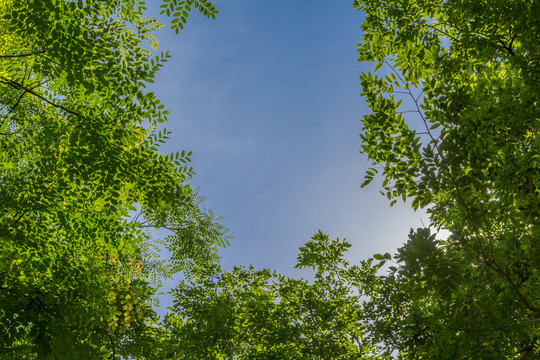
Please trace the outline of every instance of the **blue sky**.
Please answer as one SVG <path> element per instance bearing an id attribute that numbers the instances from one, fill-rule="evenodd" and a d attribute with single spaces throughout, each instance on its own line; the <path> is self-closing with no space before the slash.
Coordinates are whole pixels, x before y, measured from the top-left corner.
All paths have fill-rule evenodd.
<path id="1" fill-rule="evenodd" d="M 206 20 L 196 12 L 190 16 L 185 30 L 178 35 L 168 29 L 159 31 L 159 50 L 170 50 L 172 57 L 158 75 L 153 89 L 171 112 L 166 128 L 173 131 L 170 141 L 161 150 L 165 152 L 193 150 L 193 165 L 196 175 L 192 182 L 207 197 L 206 206 L 226 218 L 223 222 L 234 237 L 229 248 L 222 250 L 223 267 L 228 269 L 235 265 L 250 265 L 273 268 L 284 274 L 295 276 L 301 273 L 292 270 L 299 247 L 320 229 L 332 237 L 345 238 L 353 244 L 350 260 L 366 258 L 377 252 L 393 252 L 406 240 L 409 229 L 420 227 L 427 217 L 399 204 L 390 209 L 387 199 L 380 195 L 378 183 L 361 189 L 363 174 L 370 163 L 360 151 L 361 117 L 369 111 L 360 95 L 359 75 L 363 71 L 371 71 L 374 65 L 358 63 L 355 48 L 361 37 L 363 14 L 352 9 L 350 0 L 229 0 L 214 2 L 220 11 L 216 20 Z"/>

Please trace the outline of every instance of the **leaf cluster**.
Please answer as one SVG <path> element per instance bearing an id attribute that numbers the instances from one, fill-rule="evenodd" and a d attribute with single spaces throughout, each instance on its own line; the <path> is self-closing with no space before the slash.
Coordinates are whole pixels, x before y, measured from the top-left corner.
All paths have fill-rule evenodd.
<path id="1" fill-rule="evenodd" d="M 286 277 L 268 269 L 257 270 L 252 267 L 235 267 L 231 272 L 224 272 L 217 268 L 210 269 L 201 281 L 182 282 L 172 291 L 175 301 L 166 318 L 165 325 L 167 329 L 165 359 L 336 359 L 385 358 L 377 355 L 379 349 L 366 336 L 361 305 L 364 284 L 375 285 L 378 281 L 376 276 L 377 268 L 369 261 L 363 262 L 358 266 L 348 266 L 342 256 L 350 244 L 338 239 L 330 241 L 327 235 L 319 232 L 300 249 L 297 267 L 312 267 L 316 279 L 312 282 Z"/>
<path id="2" fill-rule="evenodd" d="M 168 112 L 152 92 L 144 89 L 169 56 L 167 52 L 154 55 L 157 41 L 153 34 L 162 24 L 144 14 L 144 1 L 126 0 L 100 1 L 26 0 L 0 2 L 0 352 L 4 358 L 98 359 L 135 356 L 134 339 L 153 332 L 155 314 L 151 308 L 153 295 L 162 278 L 186 269 L 191 271 L 217 261 L 217 247 L 227 244 L 226 230 L 212 213 L 203 209 L 199 195 L 187 183 L 194 174 L 189 164 L 191 152 L 162 155 L 158 148 L 169 133 L 158 125 L 167 120 Z M 157 241 L 151 237 L 148 229 L 167 228 L 172 235 Z M 159 258 L 159 248 L 162 244 L 171 252 L 171 261 Z"/>
<path id="3" fill-rule="evenodd" d="M 449 230 L 452 236 L 439 240 L 426 229 L 411 232 L 408 243 L 395 255 L 399 266 L 393 266 L 380 295 L 370 304 L 376 340 L 387 344 L 388 354 L 397 352 L 405 358 L 524 358 L 538 353 L 540 300 L 538 290 L 540 263 L 540 204 L 539 137 L 540 71 L 538 1 L 442 1 L 436 0 L 416 1 L 357 0 L 353 6 L 367 14 L 363 26 L 363 41 L 358 45 L 359 61 L 376 61 L 374 72 L 383 71 L 382 75 L 364 73 L 361 77 L 363 94 L 372 112 L 363 118 L 362 150 L 373 163 L 373 168 L 367 171 L 365 185 L 369 184 L 380 171 L 383 177 L 383 194 L 394 203 L 399 198 L 410 199 L 413 208 L 426 208 L 430 216 L 430 227 Z"/>

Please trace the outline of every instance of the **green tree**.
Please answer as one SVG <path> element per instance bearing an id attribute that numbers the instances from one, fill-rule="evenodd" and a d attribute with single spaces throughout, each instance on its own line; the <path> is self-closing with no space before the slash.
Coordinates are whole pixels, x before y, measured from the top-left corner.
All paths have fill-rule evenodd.
<path id="1" fill-rule="evenodd" d="M 452 236 L 439 240 L 425 228 L 409 234 L 409 240 L 396 256 L 397 267 L 392 267 L 379 292 L 365 306 L 369 319 L 370 332 L 375 342 L 385 344 L 388 354 L 398 354 L 403 358 L 462 358 L 495 359 L 530 358 L 540 353 L 540 140 L 538 134 L 540 126 L 540 5 L 539 1 L 461 0 L 426 0 L 422 1 L 356 0 L 353 7 L 366 13 L 366 21 L 362 24 L 363 40 L 358 46 L 359 60 L 376 62 L 375 71 L 382 70 L 383 74 L 364 73 L 361 77 L 363 93 L 371 110 L 363 119 L 362 150 L 372 160 L 374 167 L 367 172 L 365 186 L 372 181 L 376 173 L 382 172 L 384 193 L 393 204 L 398 198 L 410 199 L 413 208 L 426 208 L 430 216 L 430 228 L 450 230 Z"/>
<path id="2" fill-rule="evenodd" d="M 159 279 L 182 270 L 194 271 L 217 260 L 217 248 L 227 243 L 226 231 L 209 212 L 202 211 L 197 193 L 186 184 L 193 174 L 188 164 L 191 153 L 160 154 L 157 146 L 167 138 L 168 132 L 157 125 L 167 120 L 168 112 L 152 92 L 143 90 L 169 55 L 155 52 L 157 41 L 152 33 L 163 25 L 145 14 L 145 2 L 133 0 L 27 0 L 21 1 L 1 0 L 0 6 L 0 359 L 97 359 L 123 357 L 146 358 L 141 341 L 157 331 L 151 300 Z M 190 1 L 163 0 L 162 12 L 172 16 L 171 27 L 178 32 L 194 7 L 209 19 L 218 12 L 208 0 Z M 147 232 L 147 228 L 167 228 L 171 235 L 155 241 Z M 170 260 L 160 260 L 158 246 L 163 246 L 171 252 Z"/>
<path id="3" fill-rule="evenodd" d="M 376 62 L 375 71 L 383 70 L 382 76 L 371 73 L 361 74 L 362 91 L 372 112 L 363 118 L 362 149 L 375 165 L 366 174 L 365 186 L 381 171 L 383 178 L 383 192 L 393 204 L 400 199 L 409 200 L 414 209 L 425 208 L 430 216 L 429 227 L 410 232 L 408 240 L 394 256 L 377 254 L 357 266 L 348 266 L 342 256 L 348 244 L 330 241 L 319 233 L 301 249 L 298 267 L 312 267 L 316 273 L 314 283 L 281 277 L 269 271 L 238 268 L 229 273 L 212 273 L 214 280 L 198 284 L 181 283 L 175 291 L 176 302 L 167 320 L 170 357 L 185 358 L 260 359 L 388 358 L 409 359 L 528 359 L 540 355 L 540 200 L 539 141 L 540 113 L 540 3 L 532 1 L 468 0 L 356 0 L 353 7 L 366 13 L 362 42 L 358 45 L 359 61 Z M 450 237 L 441 240 L 432 229 L 451 231 Z M 387 264 L 387 275 L 377 274 Z"/>
<path id="4" fill-rule="evenodd" d="M 183 281 L 173 290 L 174 304 L 166 318 L 165 325 L 167 339 L 163 359 L 310 359 L 337 359 L 386 358 L 377 356 L 378 348 L 366 336 L 361 306 L 361 295 L 366 295 L 361 284 L 371 284 L 365 288 L 369 293 L 377 279 L 376 272 L 379 267 L 372 265 L 372 260 L 361 262 L 360 266 L 350 266 L 342 257 L 351 244 L 338 240 L 329 241 L 328 236 L 319 232 L 300 249 L 297 268 L 310 267 L 314 273 L 314 281 L 288 278 L 268 269 L 260 270 L 238 267 L 229 272 L 212 269 L 205 281 L 193 283 Z"/>

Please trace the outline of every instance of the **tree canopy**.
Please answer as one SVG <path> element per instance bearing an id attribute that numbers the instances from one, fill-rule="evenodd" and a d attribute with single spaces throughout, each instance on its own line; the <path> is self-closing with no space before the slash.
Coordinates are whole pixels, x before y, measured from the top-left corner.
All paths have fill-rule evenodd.
<path id="1" fill-rule="evenodd" d="M 411 231 L 397 254 L 378 254 L 354 267 L 342 260 L 348 244 L 319 233 L 300 250 L 298 266 L 314 267 L 315 282 L 287 279 L 271 272 L 239 268 L 227 273 L 220 273 L 207 283 L 187 285 L 183 283 L 175 290 L 176 302 L 169 316 L 171 337 L 178 340 L 175 356 L 232 359 L 285 358 L 290 359 L 387 358 L 410 359 L 525 359 L 540 355 L 540 198 L 539 143 L 540 69 L 540 3 L 531 1 L 356 0 L 353 7 L 366 13 L 362 40 L 358 46 L 359 61 L 375 62 L 374 71 L 361 74 L 362 91 L 371 112 L 363 117 L 362 150 L 374 164 L 367 172 L 364 187 L 373 181 L 377 173 L 382 173 L 382 193 L 393 204 L 400 199 L 408 201 L 414 209 L 425 208 L 431 217 L 426 227 Z M 451 232 L 447 238 L 437 234 L 441 229 Z"/>
<path id="2" fill-rule="evenodd" d="M 377 266 L 372 265 L 372 260 L 364 261 L 358 266 L 350 266 L 342 257 L 351 244 L 337 239 L 331 241 L 328 236 L 319 232 L 299 250 L 297 268 L 309 268 L 313 271 L 314 282 L 286 277 L 268 269 L 256 270 L 252 267 L 237 267 L 228 273 L 214 268 L 204 282 L 194 283 L 181 282 L 173 292 L 175 302 L 166 318 L 166 359 L 357 359 L 377 355 L 377 347 L 365 336 L 362 318 L 360 294 L 356 290 L 360 282 L 368 283 L 376 280 Z"/>
<path id="3" fill-rule="evenodd" d="M 354 1 L 354 7 L 366 13 L 366 21 L 362 24 L 363 40 L 358 46 L 359 60 L 376 62 L 375 70 L 385 71 L 382 75 L 367 73 L 361 75 L 363 93 L 372 112 L 363 119 L 362 148 L 375 166 L 367 172 L 365 185 L 371 182 L 377 172 L 382 172 L 384 193 L 390 199 L 399 198 L 410 199 L 413 208 L 425 207 L 430 215 L 430 227 L 449 230 L 452 236 L 439 240 L 425 228 L 411 233 L 408 242 L 395 256 L 399 265 L 384 280 L 383 292 L 368 303 L 375 341 L 385 343 L 389 354 L 395 352 L 406 358 L 525 358 L 539 353 L 540 273 L 540 170 L 539 114 L 540 98 L 540 23 L 537 15 L 540 11 L 540 3 L 533 1 L 438 1 L 361 1 Z"/>
<path id="4" fill-rule="evenodd" d="M 191 152 L 162 155 L 157 148 L 168 137 L 167 129 L 157 126 L 167 120 L 168 113 L 153 93 L 144 89 L 169 55 L 155 52 L 157 41 L 152 33 L 163 25 L 145 14 L 145 2 L 132 0 L 94 1 L 33 0 L 21 1 L 0 1 L 0 293 L 0 358 L 100 359 L 126 356 L 137 357 L 135 339 L 145 332 L 155 318 L 151 297 L 161 278 L 183 270 L 194 270 L 217 260 L 217 247 L 227 243 L 226 231 L 209 212 L 203 210 L 197 193 L 187 183 L 194 173 L 189 164 Z M 172 15 L 172 28 L 181 29 L 193 7 L 210 19 L 218 12 L 209 1 L 168 1 L 163 2 L 162 11 Z M 147 228 L 167 228 L 171 236 L 157 240 L 150 237 Z M 169 261 L 159 258 L 159 246 L 172 253 Z"/>
<path id="5" fill-rule="evenodd" d="M 359 61 L 374 62 L 374 71 L 361 74 L 362 93 L 371 111 L 362 119 L 362 151 L 373 162 L 363 186 L 382 174 L 382 193 L 392 205 L 401 199 L 416 209 L 424 208 L 431 217 L 426 227 L 411 231 L 395 254 L 377 254 L 352 266 L 343 257 L 350 244 L 319 232 L 300 249 L 297 267 L 313 269 L 313 281 L 289 278 L 268 269 L 258 270 L 251 266 L 222 271 L 217 264 L 217 248 L 227 243 L 226 231 L 212 213 L 203 210 L 197 193 L 187 185 L 194 172 L 189 166 L 190 152 L 162 155 L 157 147 L 168 137 L 167 129 L 158 127 L 169 115 L 154 94 L 144 89 L 169 55 L 156 52 L 153 32 L 163 25 L 147 15 L 143 1 L 0 0 L 0 338 L 0 359 L 368 359 L 529 359 L 540 356 L 540 137 L 540 2 L 529 0 L 355 0 L 352 7 L 366 14 L 358 47 Z M 215 17 L 215 7 L 207 0 L 163 0 L 161 13 L 172 16 L 171 27 L 178 33 L 194 8 L 207 17 Z M 183 270 L 193 275 L 171 291 L 175 302 L 163 321 L 152 310 L 152 296 L 161 279 Z M 166 228 L 172 235 L 157 240 L 150 237 L 147 228 Z M 159 258 L 160 246 L 171 252 L 170 261 Z"/>

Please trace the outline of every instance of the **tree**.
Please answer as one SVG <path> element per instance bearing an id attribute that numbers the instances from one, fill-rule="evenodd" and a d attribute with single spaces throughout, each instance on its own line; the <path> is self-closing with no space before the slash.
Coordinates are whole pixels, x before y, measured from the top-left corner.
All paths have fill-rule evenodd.
<path id="1" fill-rule="evenodd" d="M 348 245 L 319 233 L 301 249 L 298 267 L 311 266 L 316 272 L 314 283 L 286 278 L 268 271 L 238 268 L 229 273 L 211 273 L 214 280 L 198 284 L 181 283 L 175 291 L 176 303 L 168 317 L 166 337 L 169 342 L 170 357 L 238 359 L 278 358 L 287 359 L 359 358 L 438 359 L 525 359 L 540 355 L 540 242 L 540 170 L 539 107 L 540 101 L 540 3 L 532 1 L 464 0 L 355 0 L 353 7 L 366 13 L 362 42 L 358 45 L 359 61 L 376 61 L 375 71 L 384 70 L 382 77 L 369 72 L 361 75 L 363 93 L 372 112 L 363 118 L 362 149 L 375 166 L 367 172 L 364 187 L 381 171 L 384 193 L 393 204 L 401 198 L 415 209 L 425 208 L 431 217 L 428 227 L 410 231 L 408 241 L 394 254 L 378 254 L 356 266 L 348 266 L 341 256 Z M 443 239 L 432 229 L 450 231 L 450 237 Z"/>
<path id="2" fill-rule="evenodd" d="M 366 13 L 362 42 L 358 45 L 359 61 L 376 61 L 375 70 L 386 71 L 380 76 L 365 72 L 361 77 L 363 93 L 372 112 L 363 118 L 362 151 L 372 160 L 374 167 L 367 172 L 365 185 L 371 182 L 378 171 L 382 172 L 384 193 L 393 204 L 399 198 L 410 199 L 413 208 L 426 208 L 430 216 L 430 227 L 449 230 L 452 236 L 439 240 L 425 228 L 409 234 L 409 240 L 395 257 L 398 264 L 384 279 L 380 292 L 366 304 L 373 341 L 385 344 L 388 354 L 397 353 L 403 358 L 498 358 L 529 358 L 540 352 L 540 241 L 540 140 L 539 133 L 540 79 L 540 19 L 540 3 L 536 1 L 460 0 L 393 1 L 383 0 L 355 0 L 353 7 Z"/>
<path id="3" fill-rule="evenodd" d="M 237 267 L 230 272 L 223 272 L 217 268 L 211 269 L 206 280 L 198 283 L 182 282 L 173 291 L 175 302 L 165 321 L 167 344 L 163 359 L 356 359 L 377 356 L 377 346 L 365 338 L 360 296 L 364 294 L 359 286 L 360 282 L 371 284 L 376 278 L 377 267 L 372 265 L 372 260 L 364 261 L 358 266 L 349 266 L 342 256 L 351 244 L 338 239 L 330 241 L 328 236 L 319 232 L 300 249 L 297 268 L 310 267 L 314 272 L 314 281 L 310 283 L 305 280 L 288 278 L 268 269 L 256 270 L 251 266 L 247 268 Z"/>
<path id="4" fill-rule="evenodd" d="M 189 165 L 190 151 L 162 156 L 157 147 L 170 134 L 157 126 L 167 120 L 167 112 L 153 93 L 143 89 L 169 55 L 155 52 L 157 41 L 152 33 L 163 25 L 145 14 L 145 3 L 137 0 L 78 1 L 56 0 L 1 0 L 0 6 L 0 255 L 0 358 L 98 359 L 128 356 L 140 358 L 141 345 L 135 341 L 155 331 L 151 297 L 161 278 L 183 270 L 193 271 L 217 261 L 217 248 L 227 243 L 226 231 L 209 212 L 203 211 L 197 194 L 187 183 L 194 173 Z M 163 0 L 162 12 L 172 16 L 172 29 L 181 29 L 193 7 L 210 19 L 218 12 L 208 0 L 190 1 Z M 146 228 L 167 228 L 171 235 L 161 240 L 153 240 Z M 157 245 L 166 247 L 172 254 L 168 262 L 159 258 Z"/>

